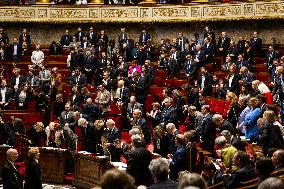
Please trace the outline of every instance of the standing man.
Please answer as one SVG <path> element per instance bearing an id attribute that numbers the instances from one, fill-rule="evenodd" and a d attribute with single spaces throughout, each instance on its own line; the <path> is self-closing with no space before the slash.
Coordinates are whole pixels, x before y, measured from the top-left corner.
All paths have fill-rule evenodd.
<path id="1" fill-rule="evenodd" d="M 23 187 L 23 180 L 18 170 L 15 165 L 15 163 L 18 157 L 18 153 L 16 149 L 10 148 L 7 152 L 7 159 L 2 169 L 2 173 L 3 189 L 22 189 Z"/>

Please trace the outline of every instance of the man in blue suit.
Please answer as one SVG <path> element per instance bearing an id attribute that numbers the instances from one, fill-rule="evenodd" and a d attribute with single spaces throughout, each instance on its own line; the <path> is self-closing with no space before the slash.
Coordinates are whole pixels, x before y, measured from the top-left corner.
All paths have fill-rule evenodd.
<path id="1" fill-rule="evenodd" d="M 106 121 L 106 125 L 109 131 L 108 139 L 108 143 L 113 143 L 114 140 L 118 138 L 120 139 L 120 130 L 115 126 L 115 122 L 111 119 L 109 119 Z"/>
<path id="2" fill-rule="evenodd" d="M 86 116 L 86 118 L 89 122 L 93 122 L 95 119 L 96 121 L 99 115 L 99 110 L 98 106 L 94 103 L 93 102 L 91 98 L 89 98 L 86 100 L 86 104 L 84 104 L 82 110 L 82 114 Z"/>
<path id="3" fill-rule="evenodd" d="M 170 163 L 170 179 L 173 180 L 177 180 L 178 178 L 178 173 L 181 171 L 187 170 L 189 166 L 188 164 L 189 162 L 187 159 L 187 147 L 185 146 L 185 142 L 184 137 L 182 134 L 178 134 L 177 136 L 176 134 L 175 142 L 177 149 L 175 153 L 173 155 L 169 154 L 168 156 Z"/>

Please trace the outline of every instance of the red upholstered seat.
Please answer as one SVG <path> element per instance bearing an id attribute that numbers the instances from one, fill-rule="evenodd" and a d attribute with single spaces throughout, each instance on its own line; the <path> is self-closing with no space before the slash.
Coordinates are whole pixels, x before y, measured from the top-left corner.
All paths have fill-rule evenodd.
<path id="1" fill-rule="evenodd" d="M 111 115 L 121 115 L 122 114 L 122 110 L 121 107 L 117 106 L 119 105 L 112 104 L 110 105 L 111 111 L 108 113 Z"/>
<path id="2" fill-rule="evenodd" d="M 28 111 L 32 112 L 35 111 L 36 106 L 36 102 L 35 101 L 32 101 L 28 102 Z"/>
<path id="3" fill-rule="evenodd" d="M 154 100 L 153 96 L 151 95 L 147 95 L 145 103 L 146 112 L 150 112 L 151 111 L 151 107 Z"/>
<path id="4" fill-rule="evenodd" d="M 165 78 L 169 75 L 168 74 L 166 70 L 160 69 L 156 71 L 156 77 Z"/>
<path id="5" fill-rule="evenodd" d="M 265 72 L 260 72 L 260 74 L 259 72 L 257 76 L 258 80 L 259 80 L 263 82 L 267 82 L 271 81 L 271 75 L 269 73 Z"/>
<path id="6" fill-rule="evenodd" d="M 223 114 L 225 106 L 225 101 L 220 99 L 215 99 L 211 101 L 211 111 L 215 113 L 218 113 Z"/>
<path id="7" fill-rule="evenodd" d="M 179 131 L 182 135 L 183 134 L 186 132 L 186 126 L 182 125 L 180 125 L 179 127 Z"/>
<path id="8" fill-rule="evenodd" d="M 129 133 L 127 132 L 121 132 L 121 138 L 122 142 L 126 143 L 131 144 L 131 137 Z"/>
<path id="9" fill-rule="evenodd" d="M 155 79 L 154 79 L 152 84 L 155 85 L 160 86 L 164 86 L 165 84 L 165 80 L 163 79 L 157 78 Z"/>

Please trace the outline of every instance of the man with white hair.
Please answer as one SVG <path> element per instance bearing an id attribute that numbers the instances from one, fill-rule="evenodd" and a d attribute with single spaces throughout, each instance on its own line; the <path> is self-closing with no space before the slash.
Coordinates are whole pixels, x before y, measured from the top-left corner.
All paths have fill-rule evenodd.
<path id="1" fill-rule="evenodd" d="M 235 135 L 235 133 L 236 133 L 233 125 L 228 121 L 224 119 L 223 118 L 221 114 L 214 114 L 212 118 L 212 121 L 219 130 L 220 134 L 223 130 L 226 130 L 231 131 L 229 132 L 233 135 Z"/>
<path id="2" fill-rule="evenodd" d="M 175 140 L 177 134 L 179 134 L 179 130 L 176 128 L 175 124 L 171 123 L 168 123 L 166 126 L 166 130 L 169 135 L 170 141 L 169 147 L 169 151 L 170 153 L 174 153 L 176 151 Z"/>
<path id="3" fill-rule="evenodd" d="M 262 94 L 269 93 L 270 91 L 266 84 L 265 84 L 262 82 L 258 80 L 254 80 L 253 82 L 252 80 L 252 88 L 255 92 L 253 93 L 257 94 L 259 93 Z"/>
<path id="4" fill-rule="evenodd" d="M 147 144 L 151 143 L 151 135 L 150 130 L 148 126 L 147 121 L 142 116 L 142 111 L 139 109 L 135 109 L 133 112 L 133 119 L 131 123 L 132 126 L 140 126 L 146 142 Z"/>
<path id="5" fill-rule="evenodd" d="M 23 187 L 23 180 L 16 166 L 15 167 L 15 163 L 18 157 L 18 153 L 16 149 L 11 148 L 9 149 L 8 149 L 6 154 L 7 156 L 7 158 L 2 169 L 2 174 L 3 188 L 6 189 L 22 189 Z"/>
<path id="6" fill-rule="evenodd" d="M 151 173 L 152 177 L 154 181 L 154 184 L 150 185 L 149 188 L 150 189 L 159 189 L 163 188 L 170 189 L 176 189 L 177 187 L 177 182 L 173 181 L 168 178 L 169 174 L 169 165 L 168 161 L 164 158 L 157 158 L 159 159 L 155 159 L 150 162 L 149 169 Z"/>
<path id="7" fill-rule="evenodd" d="M 118 138 L 120 139 L 120 130 L 115 126 L 115 122 L 111 119 L 109 119 L 106 121 L 106 125 L 107 127 L 109 132 L 108 139 L 108 143 L 113 143 L 114 140 Z"/>
<path id="8" fill-rule="evenodd" d="M 164 109 L 161 114 L 161 124 L 164 126 L 168 124 L 169 123 L 177 124 L 178 120 L 177 114 L 176 110 L 172 104 L 173 104 L 173 99 L 170 97 L 166 97 L 164 101 L 165 108 Z"/>
<path id="9" fill-rule="evenodd" d="M 130 99 L 130 101 L 127 106 L 127 113 L 126 111 L 128 121 L 131 121 L 133 117 L 133 113 L 135 109 L 140 109 L 142 111 L 143 108 L 141 104 L 136 101 L 136 97 L 135 96 L 131 96 Z"/>

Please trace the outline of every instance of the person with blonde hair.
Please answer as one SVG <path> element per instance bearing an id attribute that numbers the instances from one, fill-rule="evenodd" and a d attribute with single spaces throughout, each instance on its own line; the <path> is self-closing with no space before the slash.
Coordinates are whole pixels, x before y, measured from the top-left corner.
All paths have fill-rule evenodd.
<path id="1" fill-rule="evenodd" d="M 41 122 L 36 122 L 38 123 L 34 124 L 32 128 L 28 130 L 27 135 L 28 140 L 30 144 L 30 146 L 34 146 L 41 147 L 45 146 L 45 141 L 47 140 L 47 136 L 45 131 L 44 128 L 44 124 Z"/>
<path id="2" fill-rule="evenodd" d="M 29 159 L 25 169 L 26 171 L 26 177 L 24 187 L 24 189 L 42 189 L 42 185 L 41 172 L 38 162 L 40 153 L 39 152 L 39 148 L 37 147 L 32 147 L 28 152 Z"/>
<path id="3" fill-rule="evenodd" d="M 238 118 L 240 114 L 241 110 L 238 103 L 238 98 L 236 94 L 232 92 L 229 92 L 226 96 L 226 101 L 230 103 L 229 108 L 227 112 L 227 116 L 226 114 L 227 119 L 234 127 L 234 128 L 236 127 L 238 122 Z"/>

